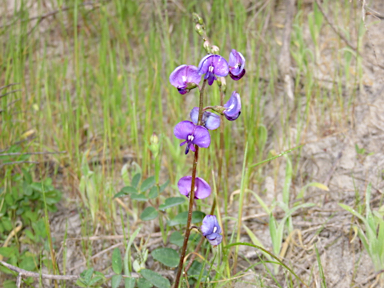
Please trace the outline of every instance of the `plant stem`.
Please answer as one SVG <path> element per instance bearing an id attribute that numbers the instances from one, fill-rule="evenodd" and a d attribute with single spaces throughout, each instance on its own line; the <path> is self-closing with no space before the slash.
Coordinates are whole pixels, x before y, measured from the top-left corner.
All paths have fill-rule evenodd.
<path id="1" fill-rule="evenodd" d="M 222 174 L 222 169 L 224 154 L 224 123 L 225 123 L 223 115 L 220 115 L 221 119 L 220 126 L 220 143 L 218 162 L 218 180 L 217 191 L 219 191 L 221 187 L 220 184 L 221 184 Z M 188 271 L 201 248 L 202 244 L 205 239 L 206 238 L 202 237 L 199 242 L 194 252 L 195 252 L 191 257 L 188 264 L 185 269 L 186 273 Z M 220 87 L 219 85 L 220 91 L 220 105 L 223 106 L 224 104 L 224 92 L 221 85 Z M 211 210 L 209 215 L 213 215 L 216 208 L 216 197 L 213 202 Z M 213 106 L 205 106 L 204 111 L 211 108 Z M 224 243 L 225 245 L 226 241 L 225 236 L 224 238 L 223 236 Z M 225 235 L 224 231 L 224 227 L 222 227 L 223 231 L 223 235 Z M 227 207 L 226 202 L 225 200 L 225 207 Z"/>
<path id="2" fill-rule="evenodd" d="M 174 285 L 173 287 L 176 288 L 179 286 L 180 277 L 183 270 L 183 266 L 189 237 L 190 233 L 190 227 L 192 218 L 192 214 L 194 201 L 195 183 L 197 168 L 199 150 L 199 146 L 195 146 L 196 150 L 194 156 L 192 171 L 192 175 L 191 188 L 189 196 L 189 206 L 187 222 L 183 245 L 181 252 L 180 261 L 179 260 L 178 270 Z M 204 80 L 202 87 L 200 90 L 199 107 L 198 125 L 201 125 L 201 122 L 203 113 L 203 109 L 204 91 L 206 84 L 207 80 Z"/>

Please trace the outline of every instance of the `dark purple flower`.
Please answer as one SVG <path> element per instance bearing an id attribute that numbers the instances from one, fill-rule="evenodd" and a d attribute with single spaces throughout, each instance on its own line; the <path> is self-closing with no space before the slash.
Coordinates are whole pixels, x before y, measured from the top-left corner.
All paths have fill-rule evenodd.
<path id="1" fill-rule="evenodd" d="M 224 116 L 228 119 L 226 120 L 233 121 L 235 120 L 240 116 L 241 112 L 241 102 L 240 95 L 235 91 L 234 91 L 231 96 L 227 103 L 226 102 L 223 107 L 228 108 L 223 111 Z"/>
<path id="2" fill-rule="evenodd" d="M 217 114 L 206 111 L 204 111 L 202 117 L 202 126 L 203 126 L 210 130 L 214 130 L 218 128 L 220 125 L 220 116 L 217 115 Z M 194 124 L 198 124 L 199 109 L 198 107 L 194 107 L 191 111 L 190 116 Z"/>
<path id="3" fill-rule="evenodd" d="M 221 227 L 220 227 L 218 222 L 216 216 L 212 215 L 206 215 L 204 219 L 203 220 L 202 225 L 200 229 L 202 233 L 211 244 L 212 245 L 216 246 L 220 244 L 222 240 L 222 236 L 220 235 L 221 231 Z"/>
<path id="4" fill-rule="evenodd" d="M 194 199 L 203 199 L 207 197 L 211 194 L 211 187 L 204 179 L 197 177 L 195 179 Z M 186 176 L 181 178 L 178 182 L 178 188 L 180 193 L 188 197 L 191 191 L 191 188 L 192 176 Z"/>
<path id="5" fill-rule="evenodd" d="M 229 57 L 229 74 L 232 79 L 236 81 L 241 79 L 245 74 L 246 72 L 244 68 L 245 64 L 245 59 L 243 55 L 239 52 L 234 49 L 232 49 L 232 50 Z"/>
<path id="6" fill-rule="evenodd" d="M 195 124 L 189 121 L 182 121 L 175 126 L 174 131 L 174 135 L 179 139 L 186 140 L 179 145 L 182 146 L 187 143 L 186 151 L 185 149 L 185 154 L 189 154 L 188 153 L 190 149 L 195 152 L 195 145 L 200 147 L 205 148 L 209 147 L 211 141 L 209 131 L 204 127 L 195 125 Z"/>
<path id="7" fill-rule="evenodd" d="M 197 87 L 200 82 L 202 76 L 198 74 L 198 68 L 192 65 L 182 65 L 178 67 L 171 73 L 171 74 L 169 78 L 171 84 L 177 88 L 180 94 L 185 94 L 195 87 Z"/>
<path id="8" fill-rule="evenodd" d="M 223 56 L 212 54 L 210 54 L 206 56 L 200 61 L 198 68 L 198 74 L 201 75 L 205 74 L 205 75 L 204 79 L 208 79 L 208 84 L 211 85 L 215 81 L 213 80 L 217 80 L 216 76 L 220 77 L 224 77 L 228 75 L 229 69 L 227 61 L 222 57 Z"/>

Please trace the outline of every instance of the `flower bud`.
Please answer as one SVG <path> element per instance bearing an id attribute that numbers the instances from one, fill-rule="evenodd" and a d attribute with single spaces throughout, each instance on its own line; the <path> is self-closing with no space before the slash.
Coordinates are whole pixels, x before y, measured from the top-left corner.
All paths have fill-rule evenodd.
<path id="1" fill-rule="evenodd" d="M 202 25 L 204 24 L 203 20 L 197 13 L 193 13 L 193 17 L 195 22 Z"/>
<path id="2" fill-rule="evenodd" d="M 204 35 L 203 26 L 199 25 L 201 24 L 196 24 L 195 29 L 197 33 L 201 36 L 202 36 Z"/>
<path id="3" fill-rule="evenodd" d="M 220 86 L 224 94 L 225 94 L 226 90 L 226 81 L 225 77 L 219 77 L 217 81 L 219 86 Z"/>
<path id="4" fill-rule="evenodd" d="M 218 54 L 220 50 L 218 46 L 213 45 L 211 48 L 212 55 L 213 54 Z"/>
<path id="5" fill-rule="evenodd" d="M 159 154 L 160 146 L 159 142 L 159 138 L 154 132 L 150 138 L 150 143 L 149 147 L 155 158 Z"/>
<path id="6" fill-rule="evenodd" d="M 203 46 L 203 47 L 207 52 L 207 53 L 211 54 L 211 49 L 209 41 L 204 41 Z"/>

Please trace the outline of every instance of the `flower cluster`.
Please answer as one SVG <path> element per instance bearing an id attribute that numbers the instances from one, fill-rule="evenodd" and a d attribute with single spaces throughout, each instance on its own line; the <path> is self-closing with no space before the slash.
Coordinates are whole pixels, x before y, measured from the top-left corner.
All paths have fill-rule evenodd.
<path id="1" fill-rule="evenodd" d="M 188 65 L 182 65 L 176 68 L 171 74 L 169 78 L 171 84 L 177 88 L 179 93 L 183 95 L 195 88 L 199 88 L 201 94 L 205 86 L 200 87 L 201 77 L 205 77 L 203 81 L 211 85 L 220 77 L 225 77 L 229 75 L 233 80 L 238 81 L 245 75 L 245 58 L 241 53 L 233 49 L 230 53 L 228 62 L 224 57 L 216 54 L 209 54 L 202 58 L 198 66 Z M 211 139 L 209 130 L 214 130 L 221 126 L 221 118 L 218 114 L 223 115 L 227 120 L 232 121 L 236 120 L 241 114 L 241 99 L 238 93 L 234 91 L 228 101 L 222 106 L 206 106 L 201 112 L 198 107 L 194 107 L 189 114 L 192 121 L 183 121 L 177 124 L 174 129 L 174 135 L 179 139 L 183 140 L 180 146 L 186 145 L 185 154 L 188 154 L 190 150 L 196 153 L 197 147 L 206 148 L 210 147 Z M 192 187 L 192 176 L 184 176 L 178 182 L 178 189 L 182 195 L 189 197 L 193 188 L 193 194 L 195 199 L 204 199 L 211 195 L 211 187 L 205 180 L 199 177 L 195 177 L 194 182 L 194 187 Z M 222 242 L 221 229 L 215 215 L 207 215 L 204 219 L 200 229 L 202 234 L 212 245 L 217 246 Z M 210 109 L 219 114 L 206 111 Z"/>

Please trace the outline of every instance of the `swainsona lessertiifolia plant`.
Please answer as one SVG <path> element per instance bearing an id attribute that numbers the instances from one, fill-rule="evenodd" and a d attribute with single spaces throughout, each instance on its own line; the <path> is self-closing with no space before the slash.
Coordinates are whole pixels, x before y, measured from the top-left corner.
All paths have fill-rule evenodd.
<path id="1" fill-rule="evenodd" d="M 171 84 L 177 88 L 179 93 L 183 95 L 188 94 L 192 89 L 199 88 L 199 105 L 191 110 L 190 115 L 192 122 L 187 120 L 179 122 L 174 129 L 174 135 L 179 139 L 184 140 L 179 146 L 186 145 L 185 155 L 190 151 L 194 152 L 194 159 L 192 169 L 192 175 L 182 177 L 178 182 L 178 187 L 181 194 L 189 198 L 189 206 L 188 215 L 183 244 L 181 252 L 177 275 L 174 284 L 174 288 L 178 288 L 184 261 L 189 237 L 191 229 L 191 222 L 194 203 L 195 199 L 203 199 L 209 197 L 211 193 L 211 187 L 205 180 L 197 176 L 197 168 L 199 148 L 209 148 L 211 141 L 209 130 L 214 130 L 220 127 L 223 116 L 230 121 L 236 120 L 241 115 L 241 99 L 239 94 L 235 90 L 232 94 L 229 100 L 224 104 L 224 97 L 226 85 L 225 77 L 229 75 L 233 80 L 238 81 L 245 75 L 245 59 L 243 55 L 234 49 L 230 53 L 229 62 L 223 57 L 217 54 L 220 48 L 211 44 L 202 28 L 203 24 L 202 20 L 199 16 L 195 15 L 198 19 L 196 26 L 196 30 L 204 38 L 204 47 L 208 54 L 203 57 L 197 67 L 190 65 L 182 65 L 176 68 L 171 74 L 169 78 Z M 223 239 L 222 230 L 215 215 L 206 215 L 200 228 L 202 235 L 214 246 L 220 245 Z M 219 84 L 221 98 L 220 105 L 203 107 L 205 89 L 207 82 L 210 87 L 215 81 Z M 204 80 L 200 87 L 201 78 L 204 74 Z M 214 110 L 212 112 L 205 111 L 208 109 Z M 211 214 L 215 211 L 212 209 Z"/>

